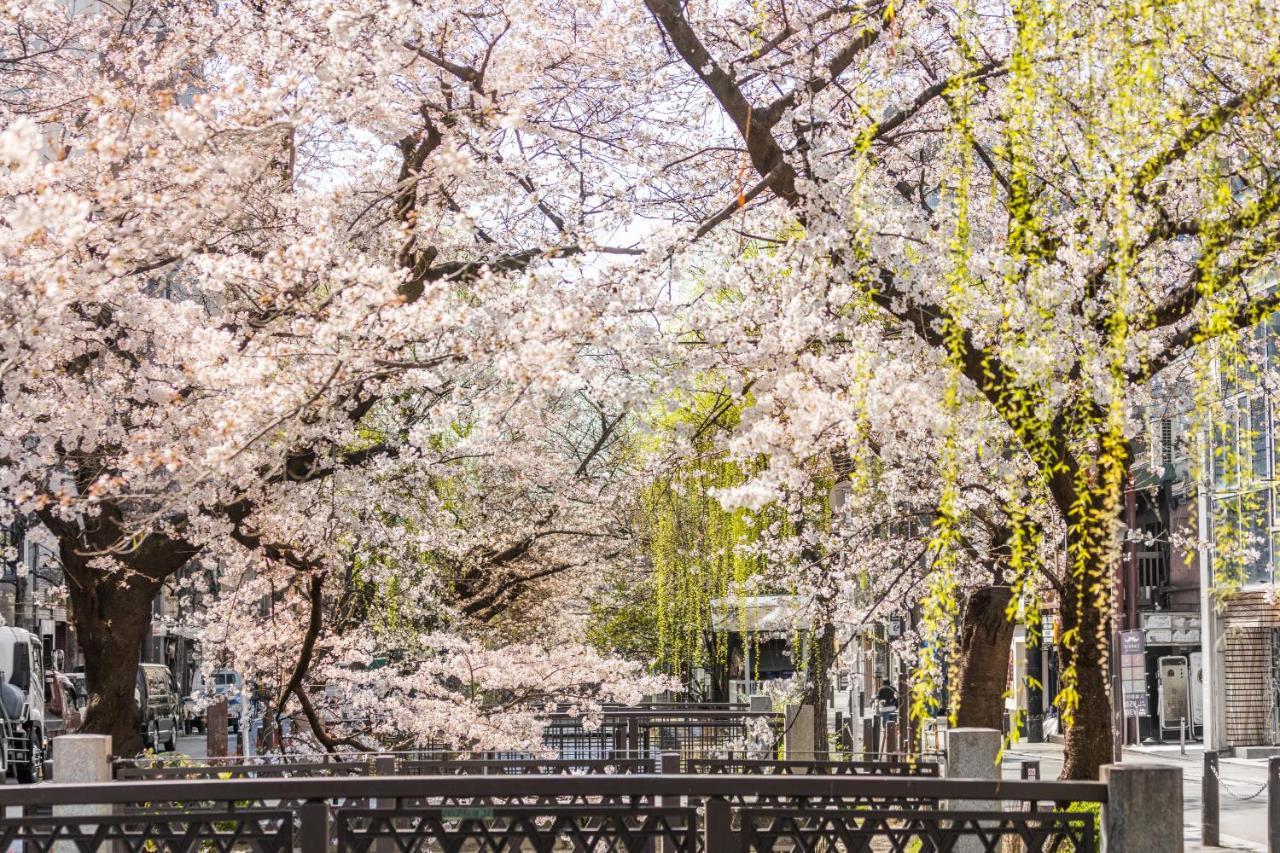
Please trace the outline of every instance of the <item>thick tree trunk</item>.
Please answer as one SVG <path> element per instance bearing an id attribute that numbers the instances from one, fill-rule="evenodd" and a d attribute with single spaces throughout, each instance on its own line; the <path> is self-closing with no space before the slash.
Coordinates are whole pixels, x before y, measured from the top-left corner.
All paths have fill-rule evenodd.
<path id="1" fill-rule="evenodd" d="M 968 596 L 961 623 L 958 656 L 952 699 L 956 707 L 956 726 L 1001 729 L 1004 715 L 1004 700 L 1014 625 L 1007 617 L 1006 609 L 1011 597 L 1011 589 L 1006 586 L 989 586 L 977 589 Z"/>
<path id="2" fill-rule="evenodd" d="M 1112 711 L 1108 694 L 1104 652 L 1109 624 L 1107 609 L 1109 596 L 1081 589 L 1070 580 L 1062 600 L 1060 617 L 1064 638 L 1078 629 L 1079 642 L 1074 651 L 1064 642 L 1060 652 L 1064 673 L 1074 664 L 1077 679 L 1076 688 L 1079 700 L 1071 725 L 1066 729 L 1067 741 L 1062 779 L 1081 780 L 1099 780 L 1101 766 L 1113 760 Z"/>
<path id="3" fill-rule="evenodd" d="M 152 602 L 161 584 L 151 579 L 123 572 L 107 575 L 93 571 L 90 584 L 68 584 L 72 619 L 85 655 L 85 678 L 90 697 L 79 733 L 111 735 L 114 755 L 131 756 L 143 750 L 135 693 L 141 646 L 151 622 Z"/>
<path id="4" fill-rule="evenodd" d="M 829 759 L 828 726 L 827 715 L 830 693 L 831 668 L 835 655 L 835 628 L 831 623 L 825 621 L 818 626 L 814 636 L 815 646 L 810 657 L 802 703 L 813 705 L 813 720 L 814 758 L 818 760 Z"/>

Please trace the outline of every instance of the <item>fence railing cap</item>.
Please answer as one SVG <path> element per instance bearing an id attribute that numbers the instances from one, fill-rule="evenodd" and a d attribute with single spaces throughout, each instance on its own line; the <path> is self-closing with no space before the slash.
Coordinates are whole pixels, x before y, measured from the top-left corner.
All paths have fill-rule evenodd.
<path id="1" fill-rule="evenodd" d="M 659 796 L 829 798 L 851 797 L 1033 801 L 1107 801 L 1107 785 L 1095 782 L 1050 782 L 1011 780 L 943 779 L 933 777 L 883 776 L 635 775 L 538 775 L 346 777 L 152 781 L 128 781 L 82 785 L 53 783 L 34 786 L 0 786 L 0 805 L 53 805 L 197 801 L 269 800 L 273 799 L 310 800 L 389 798 L 544 796 L 654 797 Z"/>

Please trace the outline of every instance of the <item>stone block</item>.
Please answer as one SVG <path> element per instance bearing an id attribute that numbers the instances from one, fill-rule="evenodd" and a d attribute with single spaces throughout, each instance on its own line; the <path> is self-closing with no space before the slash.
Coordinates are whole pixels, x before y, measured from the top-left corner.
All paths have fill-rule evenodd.
<path id="1" fill-rule="evenodd" d="M 1124 763 L 1103 766 L 1101 779 L 1108 785 L 1108 801 L 1102 807 L 1102 850 L 1106 853 L 1179 853 L 1184 849 L 1183 814 L 1183 771 L 1178 767 Z"/>
<path id="2" fill-rule="evenodd" d="M 111 756 L 112 752 L 112 738 L 106 735 L 68 734 L 53 739 L 53 781 L 57 783 L 84 784 L 112 782 Z M 69 804 L 53 806 L 54 816 L 109 816 L 114 812 L 111 804 Z M 76 853 L 78 848 L 74 842 L 60 841 L 54 844 L 54 853 Z"/>

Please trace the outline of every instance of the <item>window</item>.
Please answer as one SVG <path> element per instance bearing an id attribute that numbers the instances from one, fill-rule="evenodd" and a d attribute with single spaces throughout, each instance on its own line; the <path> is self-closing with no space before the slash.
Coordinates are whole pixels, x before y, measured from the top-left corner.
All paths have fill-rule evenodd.
<path id="1" fill-rule="evenodd" d="M 1271 475 L 1269 444 L 1268 404 L 1265 396 L 1259 395 L 1249 400 L 1249 415 L 1248 438 L 1250 444 L 1252 476 L 1255 481 L 1269 479 Z"/>
<path id="2" fill-rule="evenodd" d="M 152 697 L 162 697 L 169 689 L 169 677 L 167 671 L 161 667 L 150 667 L 144 667 L 147 690 L 148 694 Z"/>
<path id="3" fill-rule="evenodd" d="M 1224 401 L 1223 412 L 1220 419 L 1216 420 L 1212 427 L 1213 435 L 1211 459 L 1215 489 L 1219 491 L 1235 488 L 1238 482 L 1237 475 L 1238 456 L 1237 451 L 1236 407 L 1235 399 Z"/>
<path id="4" fill-rule="evenodd" d="M 10 683 L 25 692 L 29 687 L 32 670 L 29 645 L 26 641 L 15 642 L 13 649 L 13 671 L 9 679 Z"/>
<path id="5" fill-rule="evenodd" d="M 1214 560 L 1222 562 L 1214 568 L 1236 576 L 1238 571 L 1241 582 L 1246 585 L 1267 584 L 1272 582 L 1272 548 L 1271 515 L 1272 495 L 1270 489 L 1264 489 L 1214 500 L 1213 518 Z"/>

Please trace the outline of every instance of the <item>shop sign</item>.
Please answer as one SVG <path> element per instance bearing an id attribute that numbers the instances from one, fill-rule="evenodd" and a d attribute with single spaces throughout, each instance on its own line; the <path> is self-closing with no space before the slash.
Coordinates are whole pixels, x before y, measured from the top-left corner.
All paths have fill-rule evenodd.
<path id="1" fill-rule="evenodd" d="M 1124 716 L 1147 716 L 1149 712 L 1145 655 L 1146 647 L 1146 637 L 1144 632 L 1139 630 L 1120 631 L 1120 661 Z"/>

